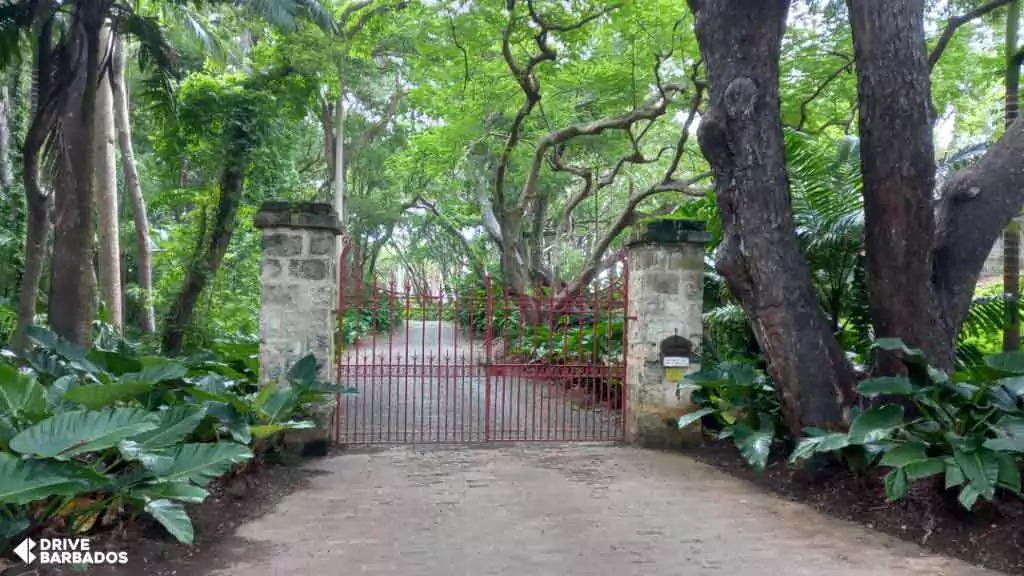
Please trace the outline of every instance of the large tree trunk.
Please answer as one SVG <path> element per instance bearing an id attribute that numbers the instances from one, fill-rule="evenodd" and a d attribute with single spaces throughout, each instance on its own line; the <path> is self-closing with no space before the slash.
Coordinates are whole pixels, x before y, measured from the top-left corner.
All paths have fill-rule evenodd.
<path id="1" fill-rule="evenodd" d="M 1006 304 L 1006 320 L 1004 330 L 1003 351 L 1018 351 L 1021 345 L 1019 309 L 1020 291 L 1020 226 L 1015 222 L 1011 222 L 1004 232 L 1003 269 L 1003 287 Z M 1019 0 L 1014 0 L 1008 6 L 1005 45 L 1005 97 L 1004 118 L 1005 126 L 1009 127 L 1017 119 L 1018 111 L 1020 76 L 1020 61 L 1018 57 L 1020 6 Z"/>
<path id="2" fill-rule="evenodd" d="M 84 347 L 90 343 L 96 289 L 93 268 L 95 245 L 95 191 L 93 174 L 95 169 L 94 139 L 96 98 L 99 73 L 100 34 L 108 2 L 104 0 L 80 0 L 76 5 L 69 35 L 70 53 L 77 63 L 73 68 L 61 121 L 62 135 L 56 179 L 56 210 L 52 289 L 49 304 L 49 321 L 54 332 Z"/>
<path id="3" fill-rule="evenodd" d="M 143 332 L 148 334 L 155 332 L 156 326 L 153 299 L 153 265 L 149 226 L 146 204 L 141 188 L 137 171 L 132 140 L 132 131 L 125 77 L 125 45 L 122 38 L 116 37 L 111 72 L 111 76 L 114 104 L 114 119 L 121 156 L 125 188 L 131 203 L 135 230 L 136 252 L 141 311 L 140 326 Z"/>
<path id="4" fill-rule="evenodd" d="M 204 289 L 219 268 L 229 245 L 235 226 L 244 188 L 244 181 L 249 162 L 249 143 L 243 133 L 229 134 L 232 144 L 224 157 L 231 163 L 223 169 L 220 184 L 220 196 L 214 223 L 207 246 L 191 263 L 178 296 L 167 316 L 162 339 L 162 350 L 169 355 L 180 355 L 183 351 L 185 333 L 193 318 L 196 305 Z"/>
<path id="5" fill-rule="evenodd" d="M 933 361 L 948 367 L 952 360 L 949 330 L 936 330 L 943 320 L 930 284 L 933 262 L 931 254 L 935 226 L 932 195 L 935 189 L 935 168 L 929 68 L 923 25 L 923 1 L 869 2 L 850 0 L 849 5 L 853 31 L 859 92 L 859 123 L 864 191 L 866 261 L 869 307 L 877 337 L 901 337 L 909 345 L 923 348 Z"/>
<path id="6" fill-rule="evenodd" d="M 805 425 L 834 429 L 844 425 L 853 398 L 854 378 L 813 290 L 809 270 L 798 245 L 792 222 L 779 98 L 779 59 L 789 0 L 689 0 L 696 17 L 696 32 L 706 67 L 710 100 L 699 130 L 700 145 L 715 174 L 717 202 L 724 234 L 718 257 L 718 266 L 735 296 L 741 301 L 768 362 L 768 371 L 779 388 L 789 429 L 797 435 Z"/>
<path id="7" fill-rule="evenodd" d="M 50 213 L 53 202 L 53 195 L 44 193 L 39 181 L 39 164 L 44 144 L 53 122 L 55 111 L 49 106 L 44 105 L 50 94 L 50 73 L 52 50 L 51 42 L 52 24 L 51 20 L 40 28 L 39 38 L 33 54 L 31 85 L 31 119 L 22 146 L 23 170 L 22 175 L 28 213 L 26 230 L 25 261 L 19 291 L 18 317 L 16 330 L 12 342 L 12 348 L 21 351 L 29 347 L 25 329 L 34 324 L 46 250 L 46 243 L 50 230 Z"/>
<path id="8" fill-rule="evenodd" d="M 116 166 L 114 115 L 114 101 L 107 68 L 100 78 L 97 86 L 96 107 L 95 149 L 96 167 L 94 174 L 97 198 L 99 239 L 98 276 L 101 300 L 107 307 L 111 323 L 121 329 L 123 325 L 119 231 L 119 221 Z M 110 31 L 104 28 L 100 43 L 102 55 L 110 54 Z"/>
<path id="9" fill-rule="evenodd" d="M 848 0 L 857 63 L 862 172 L 864 181 L 866 244 L 869 298 L 876 335 L 897 337 L 924 350 L 933 364 L 945 369 L 952 369 L 956 337 L 969 308 L 979 273 L 997 237 L 1019 210 L 1024 199 L 1024 171 L 1020 170 L 1020 158 L 1024 156 L 1024 126 L 1017 120 L 978 162 L 947 179 L 936 204 L 929 65 L 924 42 L 923 3 L 919 1 L 875 2 Z M 897 367 L 883 361 L 878 367 L 885 372 Z"/>

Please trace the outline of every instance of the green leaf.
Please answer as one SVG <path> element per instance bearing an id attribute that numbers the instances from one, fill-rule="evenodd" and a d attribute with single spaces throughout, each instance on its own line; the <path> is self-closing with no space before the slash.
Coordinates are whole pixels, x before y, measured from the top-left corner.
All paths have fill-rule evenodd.
<path id="1" fill-rule="evenodd" d="M 914 389 L 910 380 L 904 376 L 896 377 L 879 377 L 867 379 L 861 382 L 858 387 L 858 390 L 861 395 L 867 397 L 874 397 L 884 395 L 908 395 L 913 393 Z"/>
<path id="2" fill-rule="evenodd" d="M 940 474 L 946 471 L 946 464 L 941 458 L 930 458 L 928 459 L 911 462 L 905 465 L 903 469 L 907 474 L 908 478 L 913 481 Z"/>
<path id="3" fill-rule="evenodd" d="M 128 492 L 130 496 L 147 501 L 164 499 L 180 501 L 190 503 L 201 503 L 209 496 L 209 492 L 203 488 L 184 482 L 154 482 L 137 486 Z"/>
<path id="4" fill-rule="evenodd" d="M 141 360 L 143 367 L 140 372 L 124 374 L 121 379 L 122 382 L 136 382 L 145 383 L 153 385 L 167 381 L 177 380 L 185 377 L 187 373 L 187 369 L 185 365 L 177 361 L 159 357 L 148 357 Z"/>
<path id="5" fill-rule="evenodd" d="M 72 496 L 94 490 L 105 483 L 105 478 L 89 470 L 70 464 L 64 464 L 52 461 L 32 460 L 24 460 L 0 454 L 0 503 L 22 505 L 52 496 Z"/>
<path id="6" fill-rule="evenodd" d="M 793 463 L 801 459 L 805 459 L 810 457 L 814 454 L 828 452 L 841 449 L 845 447 L 849 444 L 847 434 L 843 433 L 833 433 L 802 438 L 798 443 L 790 456 L 789 461 Z"/>
<path id="7" fill-rule="evenodd" d="M 288 371 L 287 377 L 290 382 L 297 383 L 309 383 L 317 380 L 317 362 L 314 354 L 308 354 L 296 362 Z"/>
<path id="8" fill-rule="evenodd" d="M 1016 458 L 1013 455 L 1005 453 L 998 453 L 994 456 L 998 464 L 998 469 L 997 482 L 1000 487 L 1011 491 L 1019 495 L 1022 489 L 1020 468 Z"/>
<path id="9" fill-rule="evenodd" d="M 888 437 L 891 431 L 902 424 L 904 411 L 902 406 L 896 405 L 886 405 L 881 407 L 865 410 L 852 422 L 849 432 L 849 443 L 854 444 L 864 444 L 878 441 Z"/>
<path id="10" fill-rule="evenodd" d="M 159 424 L 157 428 L 135 436 L 131 439 L 143 447 L 150 449 L 166 447 L 180 442 L 192 433 L 206 415 L 205 407 L 194 405 L 183 405 L 173 407 L 158 413 L 159 419 Z"/>
<path id="11" fill-rule="evenodd" d="M 114 446 L 121 440 L 157 428 L 158 419 L 146 411 L 132 408 L 114 408 L 101 411 L 72 411 L 55 415 L 21 432 L 10 441 L 10 447 L 13 451 L 45 458 L 67 459 L 77 455 L 106 449 Z"/>
<path id="12" fill-rule="evenodd" d="M 904 360 L 920 365 L 927 365 L 927 361 L 923 351 L 917 348 L 909 348 L 901 339 L 895 338 L 879 338 L 873 343 L 873 347 L 888 351 L 902 354 Z"/>
<path id="13" fill-rule="evenodd" d="M 944 460 L 945 470 L 944 488 L 947 490 L 957 486 L 963 485 L 967 480 L 962 470 L 953 458 L 950 457 Z"/>
<path id="14" fill-rule="evenodd" d="M 249 425 L 245 418 L 240 414 L 232 404 L 217 402 L 206 402 L 207 413 L 217 419 L 234 440 L 243 444 L 249 444 L 251 441 L 251 433 Z"/>
<path id="15" fill-rule="evenodd" d="M 253 438 L 265 438 L 286 430 L 290 430 L 311 429 L 315 428 L 315 422 L 308 421 L 294 421 L 272 424 L 251 426 L 250 431 Z"/>
<path id="16" fill-rule="evenodd" d="M 689 413 L 678 418 L 678 428 L 681 429 L 685 428 L 691 424 L 698 421 L 705 416 L 711 414 L 715 411 L 710 408 L 705 408 L 695 412 Z"/>
<path id="17" fill-rule="evenodd" d="M 908 476 L 905 470 L 901 468 L 895 468 L 888 473 L 884 479 L 886 496 L 888 501 L 894 501 L 902 499 L 907 495 L 909 482 L 908 481 Z"/>
<path id="18" fill-rule="evenodd" d="M 270 398 L 273 393 L 277 390 L 279 384 L 275 381 L 271 381 L 261 386 L 252 401 L 252 407 L 253 411 L 260 411 Z"/>
<path id="19" fill-rule="evenodd" d="M 64 395 L 64 399 L 70 402 L 82 405 L 92 410 L 96 410 L 134 399 L 152 390 L 153 384 L 142 382 L 115 382 L 110 384 L 102 384 L 79 386 L 70 390 Z"/>
<path id="20" fill-rule="evenodd" d="M 994 497 L 999 469 L 998 462 L 991 453 L 980 450 L 971 452 L 967 452 L 954 448 L 954 460 L 960 468 L 968 482 L 979 494 L 987 499 Z"/>
<path id="21" fill-rule="evenodd" d="M 885 452 L 879 465 L 897 468 L 901 468 L 911 463 L 921 461 L 927 459 L 927 446 L 923 444 L 914 442 L 909 442 L 897 446 Z"/>
<path id="22" fill-rule="evenodd" d="M 86 355 L 91 362 L 116 376 L 142 370 L 143 366 L 137 359 L 115 351 L 108 351 L 94 348 Z"/>
<path id="23" fill-rule="evenodd" d="M 1020 396 L 1024 395 L 1024 376 L 1012 376 L 1014 377 L 1009 377 L 998 379 L 996 383 L 1006 388 L 1011 393 L 1016 396 Z"/>
<path id="24" fill-rule="evenodd" d="M 1024 352 L 1020 351 L 1011 351 L 991 356 L 985 357 L 984 362 L 987 366 L 1004 373 L 1019 375 L 1024 375 Z"/>
<path id="25" fill-rule="evenodd" d="M 20 373 L 15 367 L 8 364 L 0 364 L 0 414 L 6 414 L 18 416 L 25 414 L 34 415 L 45 414 L 48 406 L 45 390 L 40 383 L 30 376 Z"/>
<path id="26" fill-rule="evenodd" d="M 274 391 L 258 410 L 272 423 L 281 418 L 285 418 L 291 415 L 296 408 L 299 398 L 299 392 L 291 388 L 279 388 Z"/>
<path id="27" fill-rule="evenodd" d="M 211 480 L 225 473 L 235 464 L 245 461 L 252 457 L 251 451 L 245 446 L 232 442 L 182 444 L 159 451 L 160 455 L 169 457 L 169 461 L 163 461 L 149 470 L 163 481 L 190 481 L 203 487 Z"/>
<path id="28" fill-rule="evenodd" d="M 136 442 L 129 440 L 123 440 L 118 443 L 118 450 L 124 460 L 139 462 L 148 470 L 158 467 L 165 462 L 169 460 L 168 457 L 155 452 L 147 450 Z"/>
<path id="29" fill-rule="evenodd" d="M 80 386 L 80 380 L 77 375 L 70 374 L 60 377 L 49 386 L 47 390 L 47 398 L 50 405 L 56 409 L 67 404 L 65 397 L 68 391 Z"/>
<path id="30" fill-rule="evenodd" d="M 192 523 L 183 505 L 179 502 L 164 499 L 150 501 L 145 506 L 145 511 L 161 524 L 172 535 L 180 542 L 187 544 L 192 544 L 194 537 L 194 532 Z"/>
<path id="31" fill-rule="evenodd" d="M 746 424 L 734 426 L 735 432 L 734 441 L 746 461 L 759 471 L 763 471 L 766 466 L 775 432 L 774 424 L 767 415 L 760 414 L 760 427 L 756 429 Z"/>
<path id="32" fill-rule="evenodd" d="M 7 447 L 9 440 L 15 436 L 18 432 L 11 422 L 4 417 L 0 417 L 0 448 L 4 448 Z"/>
<path id="33" fill-rule="evenodd" d="M 958 497 L 959 502 L 966 510 L 970 511 L 974 506 L 981 494 L 971 483 L 963 487 Z"/>
<path id="34" fill-rule="evenodd" d="M 1024 453 L 1024 418 L 1017 416 L 1009 415 L 1005 415 L 990 427 L 997 437 L 989 439 L 984 443 L 984 447 L 999 452 L 1007 452 Z"/>

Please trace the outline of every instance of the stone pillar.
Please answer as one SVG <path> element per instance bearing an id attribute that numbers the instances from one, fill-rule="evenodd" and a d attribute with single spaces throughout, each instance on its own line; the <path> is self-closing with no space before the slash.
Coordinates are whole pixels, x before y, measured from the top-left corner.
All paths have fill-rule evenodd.
<path id="1" fill-rule="evenodd" d="M 704 246 L 710 239 L 703 222 L 677 219 L 656 219 L 636 225 L 627 242 L 629 273 L 629 326 L 626 375 L 628 390 L 626 422 L 627 442 L 656 447 L 669 447 L 681 444 L 691 432 L 680 432 L 676 423 L 678 417 L 693 410 L 687 390 L 680 390 L 679 385 L 684 375 L 699 370 L 702 330 L 702 308 L 704 277 Z"/>
<path id="2" fill-rule="evenodd" d="M 334 208 L 326 203 L 265 202 L 255 218 L 255 225 L 262 230 L 260 344 L 260 378 L 262 383 L 279 379 L 296 361 L 310 353 L 316 355 L 320 379 L 333 380 L 331 369 L 333 354 L 337 286 L 335 257 L 340 228 Z"/>

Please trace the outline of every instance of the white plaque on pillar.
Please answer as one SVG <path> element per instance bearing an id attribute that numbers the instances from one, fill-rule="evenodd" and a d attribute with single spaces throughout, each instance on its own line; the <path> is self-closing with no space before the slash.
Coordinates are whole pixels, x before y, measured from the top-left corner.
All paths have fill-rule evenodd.
<path id="1" fill-rule="evenodd" d="M 663 358 L 663 366 L 667 368 L 684 368 L 689 367 L 690 363 L 689 357 L 679 356 L 667 356 Z"/>

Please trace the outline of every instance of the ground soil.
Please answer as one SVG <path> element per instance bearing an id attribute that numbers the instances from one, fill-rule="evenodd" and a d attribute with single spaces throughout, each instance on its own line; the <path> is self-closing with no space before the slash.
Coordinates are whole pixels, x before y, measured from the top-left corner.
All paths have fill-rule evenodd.
<path id="1" fill-rule="evenodd" d="M 316 470 L 300 466 L 294 461 L 263 461 L 252 463 L 241 475 L 215 480 L 208 488 L 211 494 L 204 503 L 188 506 L 195 533 L 195 543 L 190 546 L 180 544 L 155 522 L 147 517 L 140 518 L 123 531 L 100 532 L 89 536 L 92 550 L 127 551 L 130 562 L 125 566 L 95 567 L 85 573 L 100 576 L 183 576 L 189 574 L 206 574 L 218 553 L 221 543 L 241 525 L 271 511 L 282 498 L 309 485 L 312 478 L 318 474 Z M 83 574 L 83 570 L 49 567 L 25 567 L 12 557 L 0 557 L 0 576 L 64 576 L 72 574 Z M 13 564 L 5 570 L 5 560 Z"/>
<path id="2" fill-rule="evenodd" d="M 856 476 L 840 465 L 823 464 L 803 467 L 791 466 L 781 457 L 773 457 L 763 474 L 756 472 L 742 459 L 731 442 L 708 439 L 686 451 L 687 455 L 736 477 L 742 478 L 796 502 L 802 503 L 828 515 L 860 524 L 921 545 L 935 552 L 963 559 L 973 564 L 1013 574 L 1024 574 L 1024 500 L 1004 492 L 995 504 L 981 502 L 971 514 L 963 510 L 956 501 L 956 492 L 942 494 L 939 486 L 922 486 L 912 490 L 907 500 L 894 503 L 886 502 L 883 482 L 884 470 L 876 469 L 863 476 Z"/>

